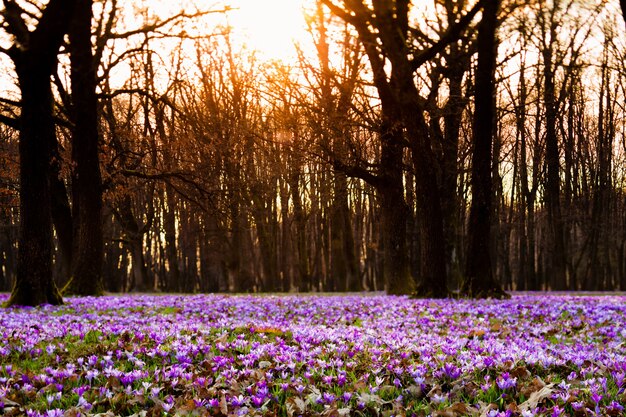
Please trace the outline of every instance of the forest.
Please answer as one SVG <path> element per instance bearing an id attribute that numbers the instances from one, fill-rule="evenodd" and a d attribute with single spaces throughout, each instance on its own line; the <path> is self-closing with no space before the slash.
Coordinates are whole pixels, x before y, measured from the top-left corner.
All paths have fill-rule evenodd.
<path id="1" fill-rule="evenodd" d="M 155 12 L 148 3 L 133 6 L 116 1 L 57 0 L 44 4 L 34 1 L 4 1 L 2 47 L 5 68 L 0 117 L 0 290 L 19 292 L 21 281 L 41 289 L 40 301 L 54 302 L 52 287 L 76 294 L 99 294 L 103 291 L 230 292 L 385 291 L 389 294 L 499 296 L 510 290 L 626 290 L 625 126 L 624 22 L 618 2 L 561 0 L 545 1 L 435 1 L 419 7 L 408 1 L 311 1 L 304 8 L 309 36 L 296 61 L 259 60 L 254 51 L 240 46 L 221 17 L 229 15 L 229 5 Z"/>
<path id="2" fill-rule="evenodd" d="M 8 417 L 131 417 L 204 416 L 346 417 L 604 417 L 626 414 L 626 0 L 262 0 L 202 1 L 192 0 L 1 0 L 0 17 L 0 415 Z M 256 32 L 242 36 L 244 8 Z"/>

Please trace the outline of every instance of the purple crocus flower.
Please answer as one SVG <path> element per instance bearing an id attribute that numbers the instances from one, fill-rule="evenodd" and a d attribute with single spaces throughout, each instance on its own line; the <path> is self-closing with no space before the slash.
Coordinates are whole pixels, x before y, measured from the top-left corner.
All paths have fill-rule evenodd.
<path id="1" fill-rule="evenodd" d="M 561 415 L 564 410 L 557 405 L 555 405 L 552 409 L 551 417 L 558 417 Z"/>

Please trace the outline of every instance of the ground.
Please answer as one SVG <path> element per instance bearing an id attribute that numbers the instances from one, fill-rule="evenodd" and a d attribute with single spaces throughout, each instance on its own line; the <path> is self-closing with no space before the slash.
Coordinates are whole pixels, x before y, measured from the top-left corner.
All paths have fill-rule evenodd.
<path id="1" fill-rule="evenodd" d="M 492 416 L 592 416 L 624 415 L 626 400 L 626 295 L 601 296 L 517 294 L 508 300 L 421 300 L 372 294 L 341 296 L 288 295 L 284 296 L 167 295 L 111 296 L 96 298 L 67 298 L 65 306 L 24 309 L 0 309 L 0 413 L 6 416 L 153 415 L 218 415 L 339 416 L 343 415 Z M 7 295 L 0 295 L 0 302 L 6 301 Z"/>

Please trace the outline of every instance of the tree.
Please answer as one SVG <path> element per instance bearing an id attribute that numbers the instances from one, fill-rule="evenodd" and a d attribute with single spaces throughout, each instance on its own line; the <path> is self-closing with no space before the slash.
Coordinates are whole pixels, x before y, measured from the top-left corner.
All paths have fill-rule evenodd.
<path id="1" fill-rule="evenodd" d="M 3 14 L 6 30 L 13 38 L 13 45 L 5 53 L 13 60 L 21 94 L 21 113 L 19 118 L 20 138 L 19 150 L 20 156 L 20 223 L 18 261 L 16 282 L 8 305 L 62 304 L 62 299 L 52 279 L 52 228 L 50 179 L 53 148 L 56 142 L 55 123 L 53 116 L 53 99 L 50 79 L 58 63 L 57 55 L 70 22 L 76 4 L 76 0 L 51 0 L 45 7 L 34 29 L 29 30 L 24 11 L 14 0 L 5 0 Z"/>
<path id="2" fill-rule="evenodd" d="M 97 64 L 93 56 L 91 40 L 91 29 L 93 0 L 77 0 L 76 11 L 69 30 L 69 47 L 71 63 L 71 114 L 73 119 L 72 144 L 72 160 L 74 169 L 72 173 L 72 204 L 74 230 L 75 254 L 72 258 L 72 268 L 70 281 L 63 291 L 81 295 L 100 295 L 102 290 L 103 237 L 102 208 L 102 183 L 99 156 L 98 111 L 98 101 L 96 93 L 96 74 Z"/>
<path id="3" fill-rule="evenodd" d="M 316 78 L 316 88 L 311 88 L 313 92 L 320 91 L 317 98 L 319 108 L 314 109 L 320 115 L 319 126 L 322 148 L 336 159 L 345 159 L 347 152 L 346 142 L 350 135 L 349 128 L 350 122 L 349 117 L 354 93 L 358 79 L 362 52 L 355 43 L 349 29 L 345 27 L 342 34 L 344 38 L 340 43 L 344 48 L 340 52 L 343 57 L 342 68 L 334 69 L 330 60 L 331 46 L 329 42 L 329 27 L 322 3 L 318 1 L 316 5 L 315 26 L 310 28 L 314 35 L 319 64 L 319 74 Z M 348 179 L 346 173 L 336 169 L 333 173 L 332 201 L 330 205 L 330 222 L 331 274 L 333 278 L 335 291 L 358 291 L 359 271 L 354 246 L 354 241 L 348 201 Z"/>
<path id="4" fill-rule="evenodd" d="M 477 43 L 478 57 L 475 88 L 475 107 L 473 123 L 473 146 L 471 188 L 471 206 L 469 220 L 467 260 L 464 279 L 461 291 L 463 295 L 474 297 L 504 297 L 504 292 L 494 278 L 490 246 L 491 241 L 492 189 L 492 146 L 494 134 L 495 106 L 495 74 L 497 55 L 497 42 L 496 33 L 498 25 L 498 12 L 501 0 L 492 0 L 484 4 L 482 19 L 479 25 Z"/>
<path id="5" fill-rule="evenodd" d="M 423 101 L 415 81 L 415 73 L 424 63 L 433 58 L 449 44 L 459 39 L 461 33 L 469 24 L 482 5 L 482 1 L 476 4 L 473 9 L 448 28 L 438 41 L 429 46 L 420 46 L 416 40 L 420 31 L 409 24 L 410 0 L 374 1 L 371 8 L 361 0 L 345 0 L 342 7 L 329 0 L 323 0 L 324 4 L 335 14 L 354 27 L 365 50 L 371 67 L 373 79 L 381 104 L 381 172 L 384 183 L 378 190 L 385 190 L 381 201 L 385 240 L 385 263 L 392 262 L 396 269 L 394 276 L 385 277 L 389 293 L 396 294 L 406 293 L 412 286 L 406 251 L 406 222 L 399 220 L 406 218 L 406 207 L 402 178 L 403 151 L 406 147 L 410 148 L 416 183 L 416 191 L 421 243 L 420 275 L 416 293 L 421 296 L 442 297 L 447 296 L 446 279 L 446 254 L 438 174 L 439 168 L 434 149 L 433 138 L 427 123 Z"/>
<path id="6" fill-rule="evenodd" d="M 552 288 L 562 290 L 566 284 L 566 261 L 567 257 L 566 252 L 564 223 L 560 198 L 560 161 L 558 139 L 556 128 L 558 113 L 555 82 L 554 47 L 558 25 L 554 18 L 555 13 L 560 3 L 556 2 L 554 8 L 549 16 L 550 20 L 547 25 L 542 25 L 543 33 L 543 45 L 542 52 L 544 76 L 544 99 L 546 123 L 546 163 L 547 167 L 546 200 L 550 225 L 552 254 L 551 259 L 551 266 L 549 273 L 553 283 Z"/>

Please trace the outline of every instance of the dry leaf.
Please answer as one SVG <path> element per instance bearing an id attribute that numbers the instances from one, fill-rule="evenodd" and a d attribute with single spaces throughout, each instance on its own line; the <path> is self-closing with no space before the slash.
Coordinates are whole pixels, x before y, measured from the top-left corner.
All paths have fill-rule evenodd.
<path id="1" fill-rule="evenodd" d="M 225 395 L 222 395 L 219 403 L 220 411 L 223 413 L 221 414 L 227 415 L 228 413 L 228 407 Z"/>
<path id="2" fill-rule="evenodd" d="M 550 384 L 545 386 L 538 391 L 532 393 L 529 399 L 523 403 L 518 406 L 521 411 L 526 411 L 537 408 L 538 403 L 551 396 L 555 390 L 551 388 L 555 385 L 554 384 Z"/>
<path id="3" fill-rule="evenodd" d="M 486 333 L 484 329 L 474 329 L 472 330 L 471 330 L 468 336 L 470 338 L 475 338 L 473 337 L 479 338 L 483 338 L 485 334 Z"/>
<path id="4" fill-rule="evenodd" d="M 288 416 L 291 417 L 294 415 L 299 415 L 304 414 L 306 408 L 306 404 L 304 400 L 298 397 L 289 397 L 286 401 L 286 408 Z"/>
<path id="5" fill-rule="evenodd" d="M 511 376 L 520 379 L 524 379 L 530 377 L 531 375 L 530 371 L 524 366 L 518 366 L 510 372 Z"/>
<path id="6" fill-rule="evenodd" d="M 472 409 L 463 403 L 457 402 L 450 406 L 445 409 L 446 410 L 436 412 L 433 416 L 436 417 L 457 417 L 469 415 L 474 415 L 478 413 L 477 411 Z"/>
<path id="7" fill-rule="evenodd" d="M 497 405 L 493 403 L 487 404 L 481 402 L 480 405 L 480 417 L 488 417 L 490 411 L 493 410 L 497 410 L 498 406 Z"/>
<path id="8" fill-rule="evenodd" d="M 536 376 L 529 385 L 521 388 L 520 393 L 526 397 L 528 397 L 533 393 L 540 390 L 541 389 L 546 385 L 543 381 L 542 379 L 537 376 Z"/>

